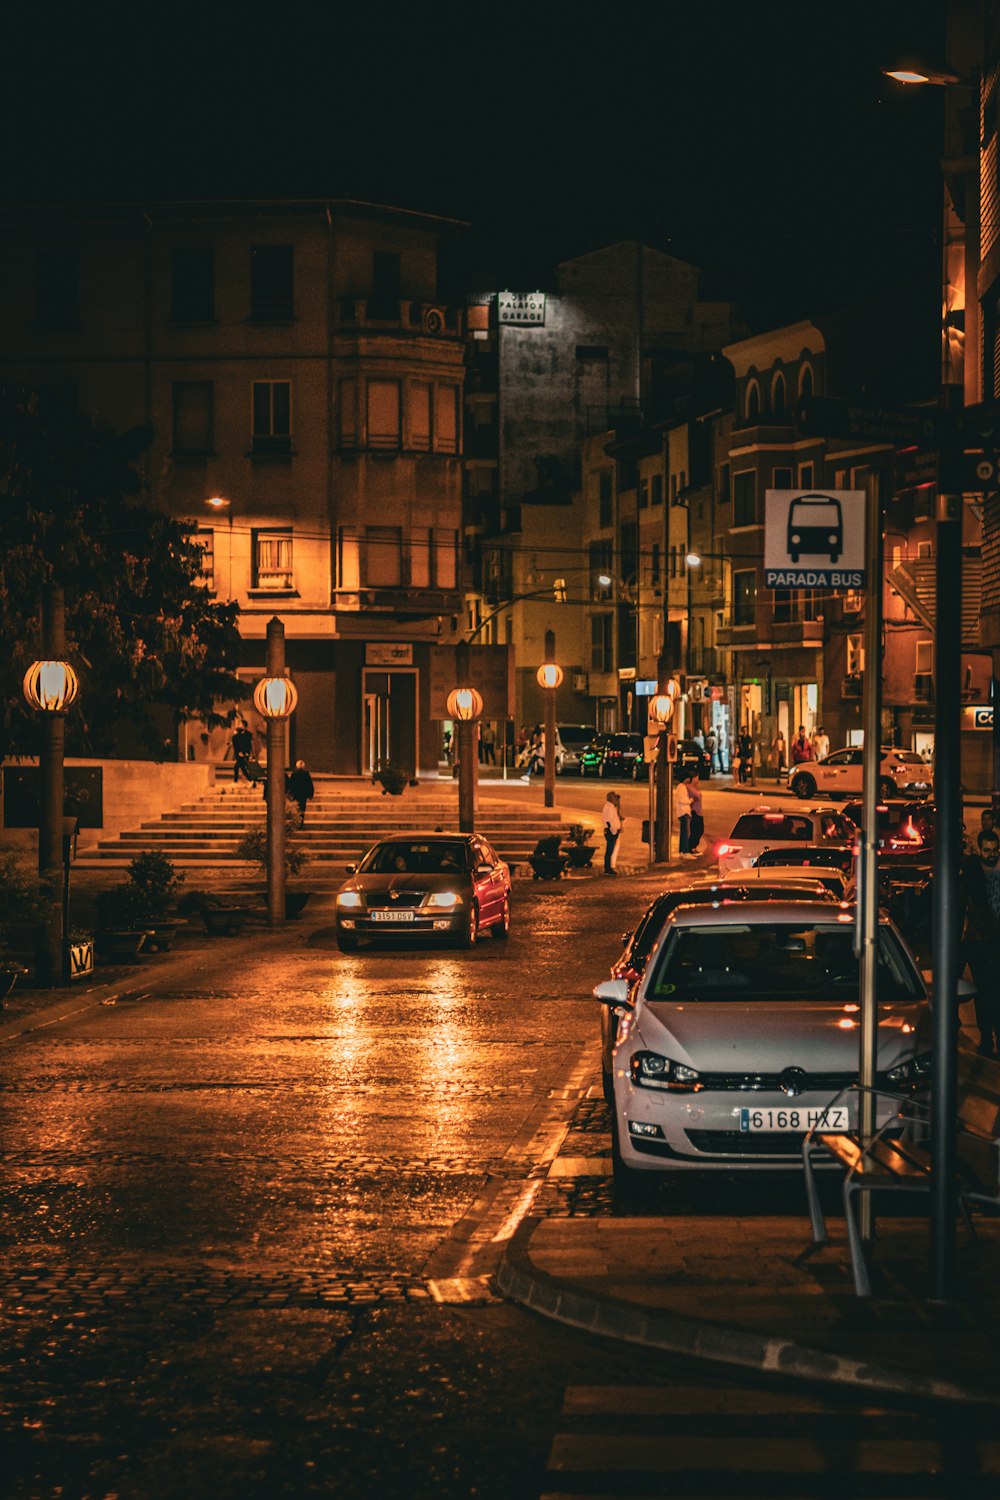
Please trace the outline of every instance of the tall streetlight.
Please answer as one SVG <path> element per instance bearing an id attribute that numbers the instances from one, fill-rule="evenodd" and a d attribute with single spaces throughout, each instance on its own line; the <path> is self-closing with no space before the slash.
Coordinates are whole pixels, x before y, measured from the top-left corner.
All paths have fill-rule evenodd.
<path id="1" fill-rule="evenodd" d="M 285 919 L 286 853 L 285 724 L 297 704 L 297 690 L 285 672 L 284 625 L 276 615 L 267 624 L 266 676 L 258 681 L 253 694 L 254 705 L 267 723 L 267 768 L 266 791 L 267 847 L 267 892 L 269 924 L 273 927 L 283 926 Z"/>
<path id="2" fill-rule="evenodd" d="M 544 691 L 544 724 L 545 746 L 544 771 L 544 807 L 553 807 L 555 798 L 555 754 L 556 692 L 564 677 L 563 670 L 555 661 L 555 633 L 548 629 L 545 634 L 545 660 L 536 673 L 537 680 Z"/>
<path id="3" fill-rule="evenodd" d="M 482 695 L 469 684 L 469 643 L 461 642 L 456 649 L 456 667 L 459 684 L 447 697 L 447 710 L 455 725 L 459 791 L 459 826 L 462 833 L 474 833 L 478 774 L 478 757 L 476 741 L 476 730 L 484 705 Z"/>
<path id="4" fill-rule="evenodd" d="M 51 583 L 43 590 L 41 619 L 43 658 L 32 663 L 23 677 L 23 690 L 27 703 L 42 716 L 42 741 L 39 757 L 40 798 L 39 809 L 38 874 L 46 904 L 39 931 L 36 957 L 36 975 L 39 986 L 50 987 L 58 983 L 63 974 L 64 902 L 61 897 L 64 874 L 63 842 L 65 714 L 78 694 L 78 680 L 72 667 L 65 660 L 65 607 L 62 587 Z"/>

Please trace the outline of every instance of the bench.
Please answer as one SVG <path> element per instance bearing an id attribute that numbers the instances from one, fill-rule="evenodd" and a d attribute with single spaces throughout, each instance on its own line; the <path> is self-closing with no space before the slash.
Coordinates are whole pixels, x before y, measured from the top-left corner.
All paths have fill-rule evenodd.
<path id="1" fill-rule="evenodd" d="M 932 1158 L 924 1143 L 913 1136 L 925 1136 L 930 1122 L 930 1106 L 911 1096 L 852 1084 L 831 1100 L 830 1108 L 850 1094 L 870 1093 L 878 1100 L 889 1100 L 896 1106 L 865 1147 L 857 1131 L 824 1133 L 820 1122 L 803 1139 L 802 1154 L 813 1242 L 822 1246 L 828 1239 L 815 1176 L 814 1158 L 831 1157 L 845 1168 L 843 1200 L 856 1294 L 864 1298 L 873 1294 L 858 1217 L 858 1199 L 863 1192 L 931 1191 Z M 959 1206 L 970 1235 L 975 1235 L 969 1211 L 970 1202 L 1000 1206 L 1000 1066 L 975 1054 L 960 1052 L 956 1175 Z"/>

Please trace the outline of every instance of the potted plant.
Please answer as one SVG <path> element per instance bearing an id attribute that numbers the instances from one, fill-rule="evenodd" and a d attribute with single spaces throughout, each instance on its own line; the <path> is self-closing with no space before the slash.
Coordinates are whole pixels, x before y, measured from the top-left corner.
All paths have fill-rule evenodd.
<path id="1" fill-rule="evenodd" d="M 545 835 L 537 841 L 534 851 L 529 857 L 528 861 L 533 871 L 533 879 L 558 879 L 564 874 L 567 863 L 567 856 L 560 850 L 560 834 Z"/>
<path id="2" fill-rule="evenodd" d="M 147 946 L 157 951 L 167 951 L 171 946 L 178 928 L 182 923 L 180 919 L 169 915 L 170 908 L 185 877 L 177 872 L 172 862 L 161 851 L 145 851 L 133 858 L 128 867 L 128 883 L 145 900 L 149 932 L 147 938 Z"/>
<path id="3" fill-rule="evenodd" d="M 136 960 L 145 944 L 150 927 L 149 906 L 144 893 L 132 884 L 125 882 L 115 887 L 98 892 L 96 904 L 97 914 L 97 929 L 94 935 L 97 954 L 101 959 L 111 962 L 127 962 Z"/>
<path id="4" fill-rule="evenodd" d="M 381 784 L 383 795 L 401 795 L 410 781 L 410 773 L 388 763 L 382 763 L 372 775 L 372 784 Z"/>
<path id="5" fill-rule="evenodd" d="M 571 868 L 580 869 L 589 867 L 596 849 L 591 842 L 594 836 L 594 830 L 590 825 L 577 823 L 570 826 L 568 840 L 563 848 Z"/>
<path id="6" fill-rule="evenodd" d="M 295 837 L 298 830 L 297 811 L 292 804 L 286 803 L 285 871 L 287 877 L 298 876 L 309 857 Z M 237 857 L 257 863 L 266 879 L 267 871 L 267 838 L 266 827 L 258 827 L 244 836 L 236 850 Z M 286 890 L 285 903 L 287 919 L 299 918 L 312 892 L 300 890 Z"/>
<path id="7" fill-rule="evenodd" d="M 207 932 L 213 935 L 239 935 L 250 913 L 249 908 L 227 897 L 200 890 L 190 890 L 178 902 L 178 911 L 182 916 L 199 915 L 204 923 Z"/>

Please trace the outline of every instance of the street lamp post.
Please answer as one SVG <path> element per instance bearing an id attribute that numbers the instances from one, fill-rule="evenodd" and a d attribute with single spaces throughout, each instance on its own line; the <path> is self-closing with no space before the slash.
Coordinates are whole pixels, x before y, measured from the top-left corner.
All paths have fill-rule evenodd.
<path id="1" fill-rule="evenodd" d="M 545 691 L 544 712 L 545 755 L 544 760 L 544 807 L 553 807 L 555 798 L 555 755 L 556 691 L 564 677 L 562 669 L 555 661 L 555 633 L 548 629 L 545 634 L 545 660 L 536 673 L 537 680 Z"/>
<path id="2" fill-rule="evenodd" d="M 657 755 L 649 757 L 648 787 L 649 865 L 653 864 L 658 857 L 660 840 L 656 812 L 656 781 L 657 769 L 662 761 L 666 764 L 666 727 L 672 717 L 674 708 L 673 696 L 668 693 L 659 693 L 650 700 L 648 712 L 649 718 L 647 727 L 650 737 L 655 733 L 657 740 Z M 667 763 L 666 773 L 669 787 L 670 767 Z M 667 858 L 669 861 L 669 830 L 667 836 Z"/>
<path id="3" fill-rule="evenodd" d="M 459 826 L 462 833 L 473 833 L 475 829 L 476 795 L 478 776 L 478 757 L 476 741 L 477 724 L 483 710 L 483 698 L 477 690 L 469 685 L 469 652 L 468 643 L 459 643 L 456 653 L 456 661 L 459 684 L 449 695 L 447 701 L 448 712 L 455 726 L 459 792 Z"/>
<path id="4" fill-rule="evenodd" d="M 65 652 L 65 614 L 63 589 L 54 583 L 45 587 L 42 599 L 42 659 L 32 662 L 23 679 L 23 693 L 29 705 L 42 715 L 42 741 L 39 757 L 40 798 L 39 803 L 38 873 L 46 905 L 39 929 L 36 957 L 36 973 L 39 986 L 52 987 L 62 978 L 65 910 L 63 845 L 65 713 L 77 696 L 79 682 L 71 666 L 62 659 Z"/>
<path id="5" fill-rule="evenodd" d="M 285 906 L 286 860 L 285 723 L 297 704 L 297 691 L 285 672 L 284 625 L 276 615 L 267 624 L 266 676 L 258 681 L 253 696 L 255 706 L 267 723 L 267 769 L 266 792 L 267 842 L 267 892 L 269 925 L 273 927 L 283 926 L 286 916 Z"/>

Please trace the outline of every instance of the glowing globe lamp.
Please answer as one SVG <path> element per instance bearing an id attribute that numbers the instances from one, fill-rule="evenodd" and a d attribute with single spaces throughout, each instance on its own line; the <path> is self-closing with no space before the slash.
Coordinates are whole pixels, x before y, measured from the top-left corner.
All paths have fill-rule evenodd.
<path id="1" fill-rule="evenodd" d="M 67 662 L 58 660 L 37 660 L 27 669 L 23 681 L 23 692 L 28 703 L 32 708 L 45 713 L 62 713 L 68 709 L 77 696 L 79 685 L 76 673 Z"/>
<path id="2" fill-rule="evenodd" d="M 260 714 L 267 720 L 281 720 L 289 718 L 297 704 L 297 689 L 288 677 L 265 677 L 258 681 L 254 690 L 253 697 L 254 704 Z"/>
<path id="3" fill-rule="evenodd" d="M 452 690 L 447 699 L 447 706 L 448 712 L 453 721 L 470 722 L 479 718 L 483 710 L 483 697 L 476 689 L 468 687 L 461 687 Z"/>
<path id="4" fill-rule="evenodd" d="M 659 694 L 651 698 L 648 713 L 650 720 L 663 724 L 667 723 L 672 716 L 674 707 L 672 697 L 667 694 Z"/>
<path id="5" fill-rule="evenodd" d="M 555 663 L 548 662 L 542 664 L 537 670 L 536 677 L 539 684 L 545 689 L 557 689 L 565 677 L 562 668 Z"/>

